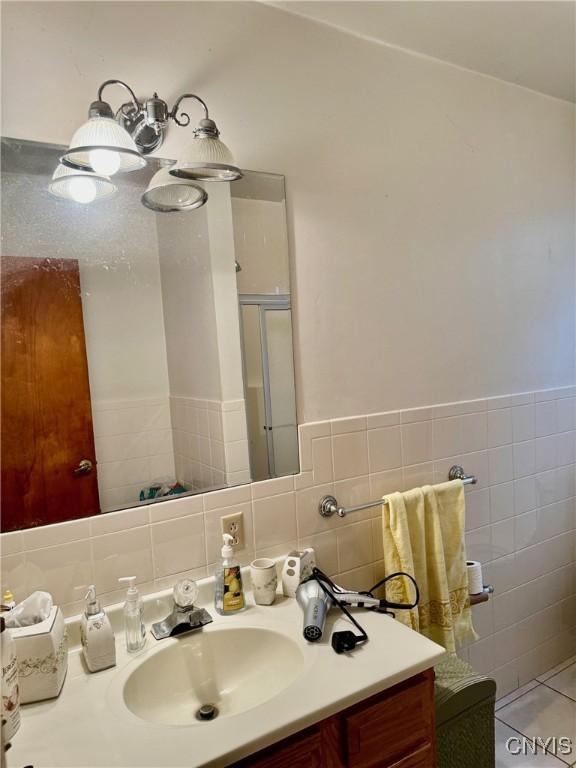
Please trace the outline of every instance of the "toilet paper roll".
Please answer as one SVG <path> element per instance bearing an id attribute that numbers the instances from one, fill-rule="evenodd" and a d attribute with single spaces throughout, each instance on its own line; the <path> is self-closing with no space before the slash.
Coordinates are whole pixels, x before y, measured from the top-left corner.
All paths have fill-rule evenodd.
<path id="1" fill-rule="evenodd" d="M 469 595 L 475 595 L 483 592 L 483 588 L 482 567 L 480 562 L 476 561 L 466 561 L 469 585 Z"/>

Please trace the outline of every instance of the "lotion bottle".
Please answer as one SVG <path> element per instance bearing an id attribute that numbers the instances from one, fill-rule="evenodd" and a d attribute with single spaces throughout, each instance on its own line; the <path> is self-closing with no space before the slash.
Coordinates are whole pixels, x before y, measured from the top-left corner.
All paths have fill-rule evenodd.
<path id="1" fill-rule="evenodd" d="M 115 641 L 113 629 L 107 616 L 96 597 L 95 585 L 91 585 L 85 597 L 86 603 L 80 626 L 80 633 L 83 655 L 87 666 L 90 672 L 95 672 L 115 666 L 116 662 Z"/>
<path id="2" fill-rule="evenodd" d="M 20 706 L 18 682 L 18 666 L 14 641 L 10 631 L 6 626 L 4 617 L 0 617 L 1 655 L 2 676 L 1 685 L 2 704 L 1 708 L 2 726 L 2 741 L 4 745 L 9 743 L 20 726 Z"/>
<path id="3" fill-rule="evenodd" d="M 143 620 L 143 603 L 138 590 L 135 586 L 136 576 L 118 578 L 121 583 L 127 583 L 129 586 L 126 595 L 126 601 L 124 607 L 124 620 L 126 648 L 128 652 L 133 653 L 142 649 L 146 643 L 145 626 Z"/>
<path id="4" fill-rule="evenodd" d="M 224 544 L 221 550 L 222 561 L 215 575 L 215 610 L 222 615 L 237 613 L 245 608 L 245 603 L 240 564 L 236 561 L 232 544 L 233 538 L 230 534 L 224 532 L 223 537 Z"/>

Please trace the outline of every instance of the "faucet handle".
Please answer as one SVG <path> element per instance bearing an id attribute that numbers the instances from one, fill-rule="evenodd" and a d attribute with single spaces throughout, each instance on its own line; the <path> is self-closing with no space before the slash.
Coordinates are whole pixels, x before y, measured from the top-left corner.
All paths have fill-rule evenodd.
<path id="1" fill-rule="evenodd" d="M 199 594 L 199 589 L 196 582 L 191 579 L 182 579 L 176 583 L 173 589 L 173 598 L 177 607 L 182 608 L 192 608 Z"/>

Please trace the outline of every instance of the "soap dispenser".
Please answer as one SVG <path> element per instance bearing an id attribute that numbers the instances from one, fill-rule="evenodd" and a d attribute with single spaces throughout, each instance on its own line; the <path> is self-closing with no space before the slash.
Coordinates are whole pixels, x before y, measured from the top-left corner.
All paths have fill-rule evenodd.
<path id="1" fill-rule="evenodd" d="M 83 655 L 87 666 L 90 672 L 95 672 L 115 666 L 116 662 L 115 643 L 114 633 L 108 617 L 97 600 L 95 586 L 91 584 L 85 597 L 85 610 L 81 620 L 80 633 Z"/>
<path id="2" fill-rule="evenodd" d="M 146 641 L 145 630 L 145 626 L 143 620 L 143 603 L 138 590 L 135 586 L 136 576 L 120 577 L 119 582 L 129 584 L 126 596 L 126 601 L 124 607 L 124 618 L 126 649 L 131 653 L 141 650 L 144 646 Z"/>
<path id="3" fill-rule="evenodd" d="M 6 588 L 2 598 L 2 611 L 9 611 L 13 610 L 16 606 L 14 596 L 10 589 Z"/>
<path id="4" fill-rule="evenodd" d="M 240 565 L 234 557 L 234 550 L 232 545 L 233 537 L 227 533 L 223 533 L 224 544 L 221 550 L 222 562 L 215 574 L 215 609 L 219 614 L 226 615 L 238 612 L 245 608 L 245 604 Z"/>

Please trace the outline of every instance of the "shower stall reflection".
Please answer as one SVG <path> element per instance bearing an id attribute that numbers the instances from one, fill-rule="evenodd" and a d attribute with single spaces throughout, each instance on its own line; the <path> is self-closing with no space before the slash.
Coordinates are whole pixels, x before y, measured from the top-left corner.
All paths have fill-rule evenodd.
<path id="1" fill-rule="evenodd" d="M 290 295 L 244 295 L 240 294 L 240 299 L 246 411 L 248 427 L 250 462 L 254 481 L 298 472 L 297 428 L 295 403 Z"/>

